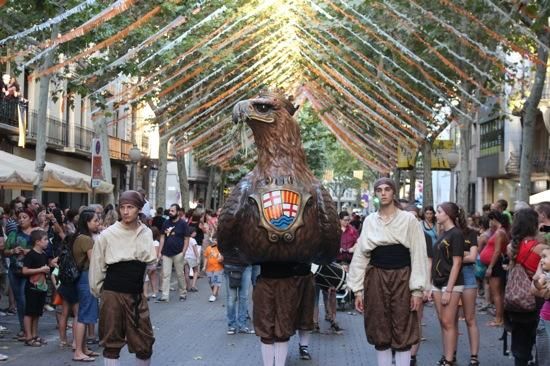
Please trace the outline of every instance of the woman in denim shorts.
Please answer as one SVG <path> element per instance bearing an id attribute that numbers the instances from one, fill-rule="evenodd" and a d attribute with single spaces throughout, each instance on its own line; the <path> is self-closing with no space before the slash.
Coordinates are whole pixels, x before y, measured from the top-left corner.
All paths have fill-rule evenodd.
<path id="1" fill-rule="evenodd" d="M 469 365 L 474 366 L 479 365 L 478 355 L 480 339 L 480 335 L 476 317 L 476 302 L 478 286 L 475 275 L 475 264 L 478 253 L 477 238 L 477 232 L 470 228 L 463 231 L 465 236 L 464 245 L 464 253 L 462 270 L 464 281 L 464 288 L 461 295 L 462 307 L 467 327 L 470 347 L 470 361 Z"/>

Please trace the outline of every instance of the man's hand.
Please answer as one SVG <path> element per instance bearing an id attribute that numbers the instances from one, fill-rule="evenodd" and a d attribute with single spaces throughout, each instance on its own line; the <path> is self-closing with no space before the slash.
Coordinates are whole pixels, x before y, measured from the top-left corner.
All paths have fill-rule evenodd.
<path id="1" fill-rule="evenodd" d="M 362 292 L 355 294 L 355 308 L 359 313 L 363 313 L 364 309 L 363 294 Z"/>
<path id="2" fill-rule="evenodd" d="M 419 311 L 420 307 L 422 304 L 423 298 L 419 296 L 411 296 L 410 303 L 410 310 L 413 311 Z"/>

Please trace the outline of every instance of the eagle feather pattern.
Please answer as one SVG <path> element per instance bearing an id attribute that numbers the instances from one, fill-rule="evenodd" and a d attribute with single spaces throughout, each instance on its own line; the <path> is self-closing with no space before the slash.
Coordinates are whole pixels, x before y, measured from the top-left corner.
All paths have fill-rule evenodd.
<path id="1" fill-rule="evenodd" d="M 327 264 L 333 261 L 339 251 L 341 231 L 335 206 L 329 193 L 312 174 L 307 165 L 300 138 L 299 126 L 290 114 L 296 110 L 281 93 L 269 92 L 254 99 L 239 102 L 234 108 L 234 119 L 243 120 L 251 127 L 258 151 L 258 162 L 254 169 L 243 178 L 231 192 L 224 205 L 218 221 L 218 244 L 221 252 L 239 256 L 241 261 L 248 263 L 277 262 L 290 262 Z M 282 238 L 276 241 L 269 240 L 270 228 L 262 224 L 262 213 L 257 201 L 251 197 L 279 178 L 288 178 L 304 194 L 302 197 L 310 196 L 307 202 L 303 202 L 302 225 L 295 230 L 293 239 L 289 241 Z"/>

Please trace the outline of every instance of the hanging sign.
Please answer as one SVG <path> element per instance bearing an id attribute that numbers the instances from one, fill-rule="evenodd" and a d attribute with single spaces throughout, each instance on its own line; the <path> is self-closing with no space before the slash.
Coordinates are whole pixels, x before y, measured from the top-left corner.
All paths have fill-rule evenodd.
<path id="1" fill-rule="evenodd" d="M 91 181 L 91 188 L 97 188 L 100 184 L 103 179 L 104 179 L 102 167 L 102 158 L 101 153 L 102 145 L 100 139 L 94 138 L 91 145 L 92 149 L 91 154 L 92 152 Z"/>

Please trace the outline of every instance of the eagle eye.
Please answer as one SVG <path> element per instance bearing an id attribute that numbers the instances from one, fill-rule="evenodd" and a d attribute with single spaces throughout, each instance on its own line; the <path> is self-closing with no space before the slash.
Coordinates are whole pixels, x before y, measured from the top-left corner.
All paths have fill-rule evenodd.
<path id="1" fill-rule="evenodd" d="M 257 112 L 261 113 L 265 113 L 269 112 L 272 108 L 272 106 L 268 104 L 260 103 L 256 104 L 255 103 L 254 108 L 255 108 Z"/>

